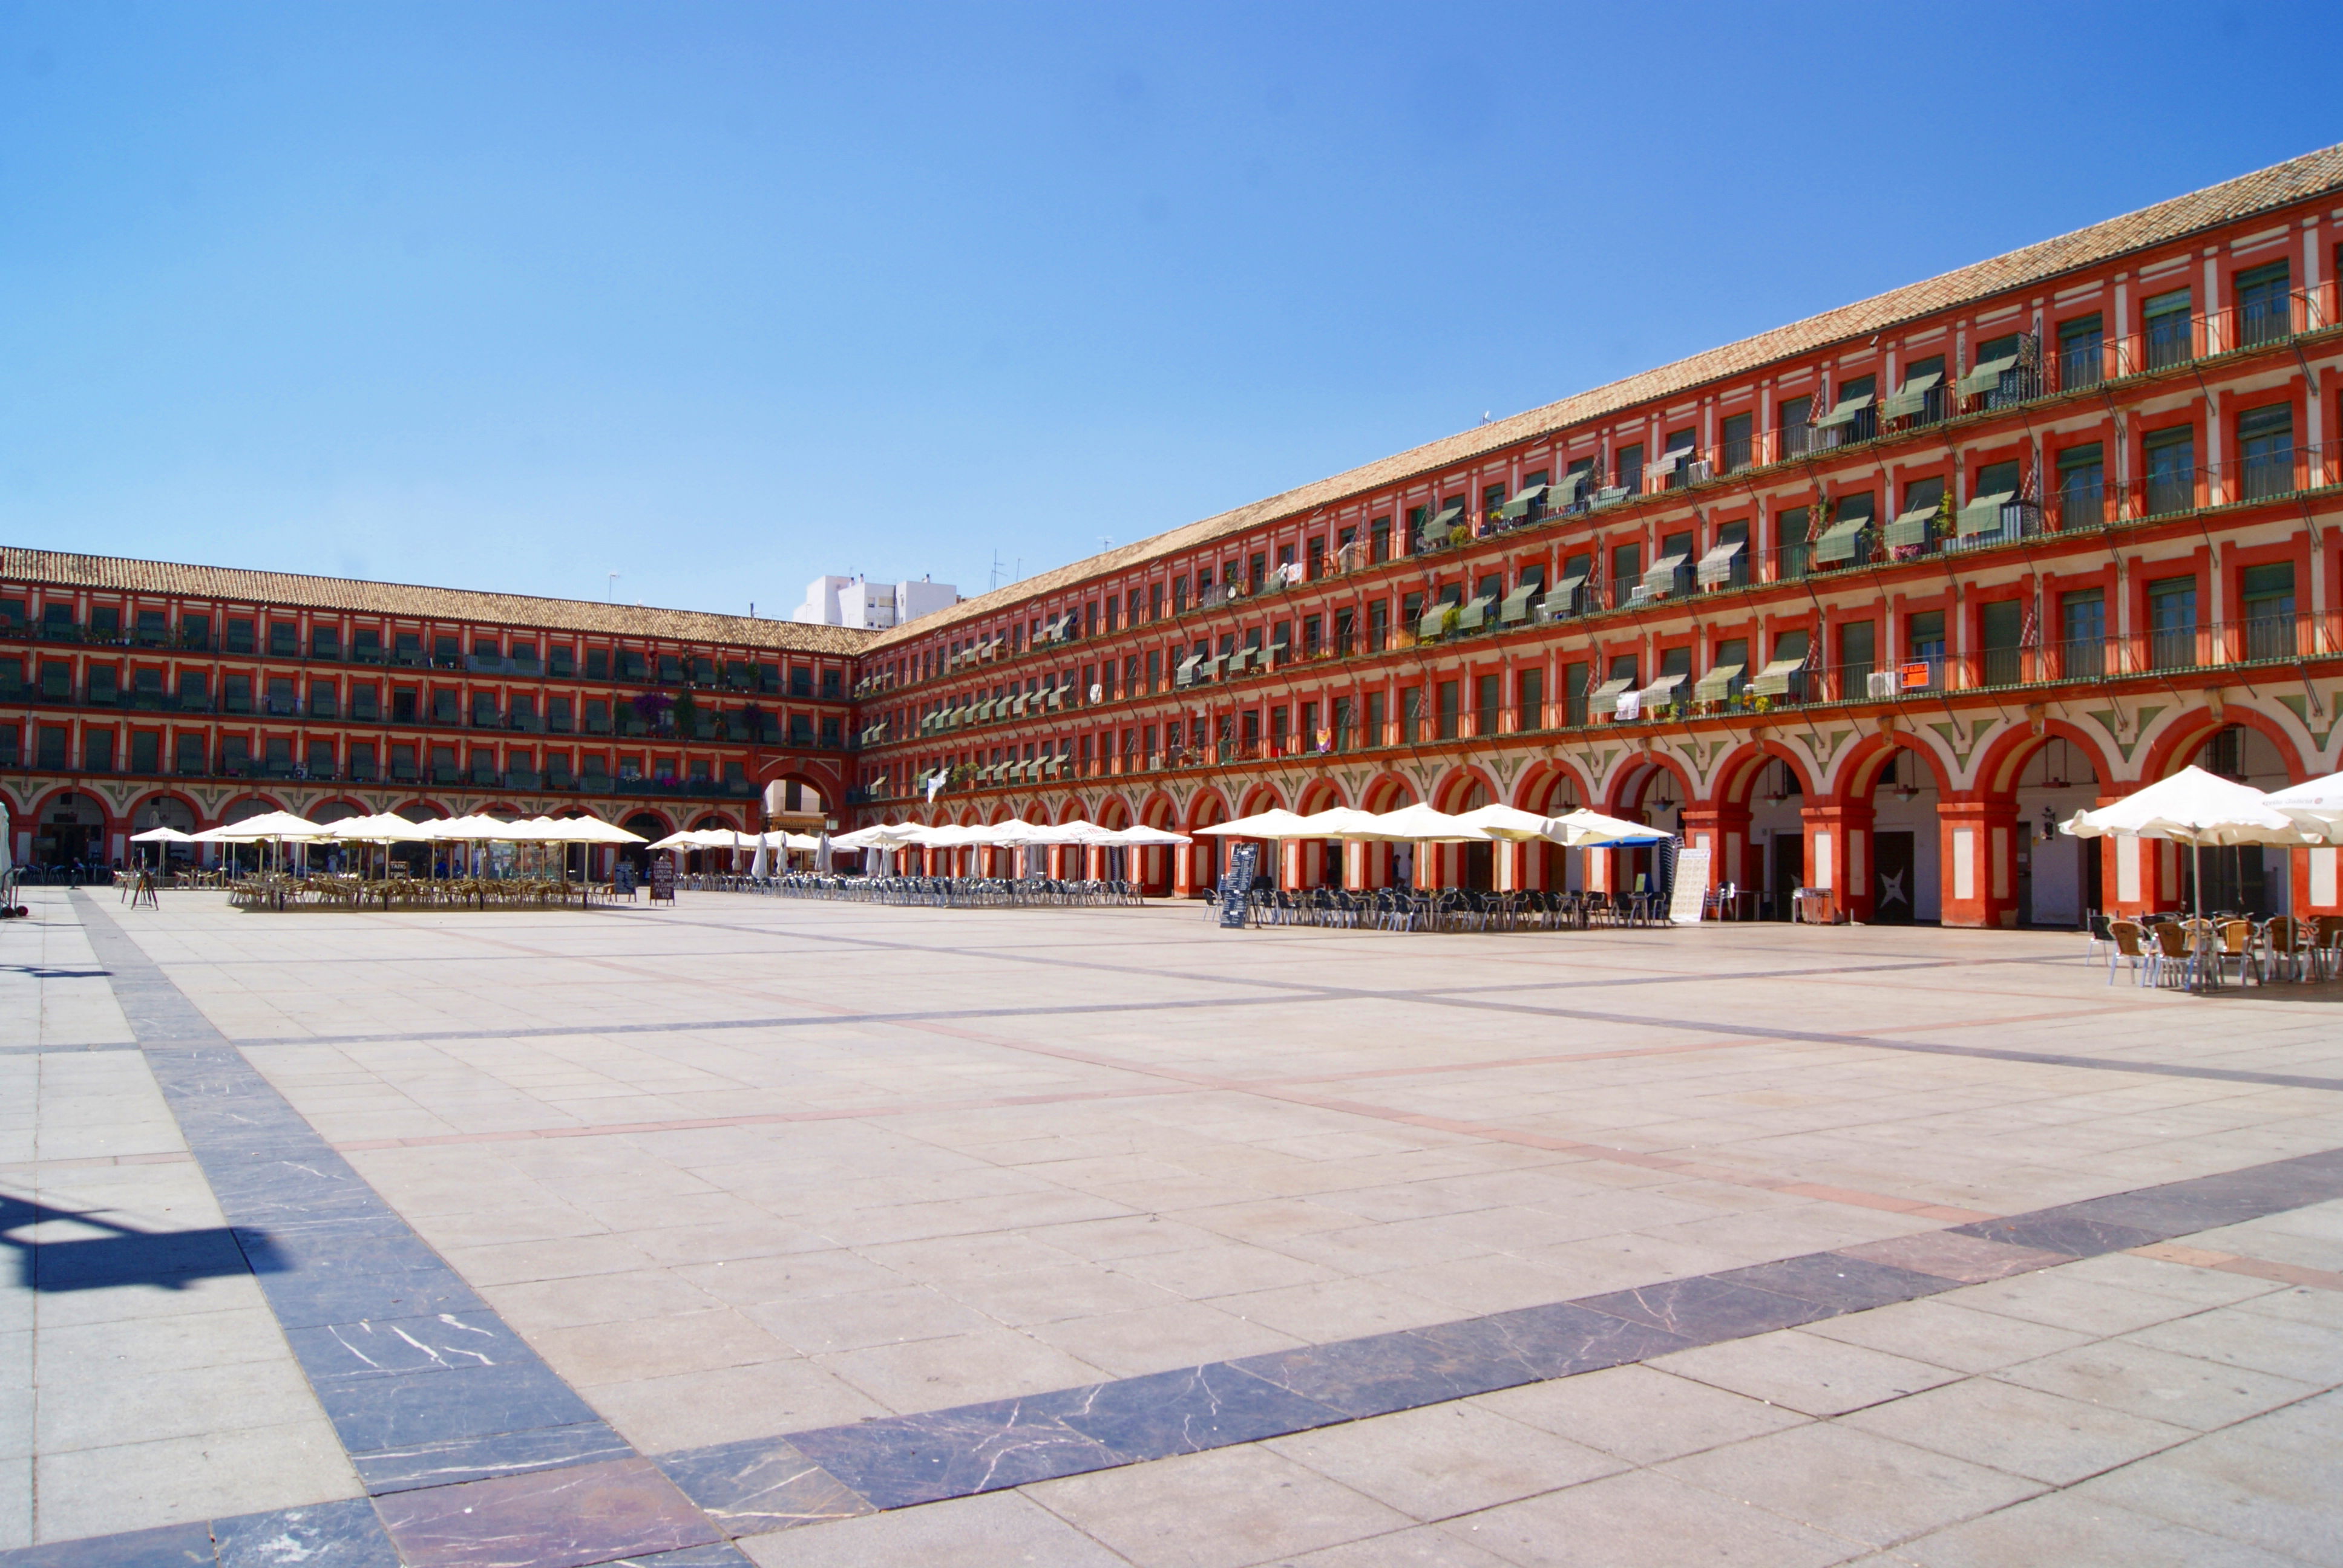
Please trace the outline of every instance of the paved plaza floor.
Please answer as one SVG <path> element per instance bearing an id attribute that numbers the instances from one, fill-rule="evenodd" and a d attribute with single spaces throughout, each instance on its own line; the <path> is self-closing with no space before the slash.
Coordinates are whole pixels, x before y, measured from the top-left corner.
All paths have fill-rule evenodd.
<path id="1" fill-rule="evenodd" d="M 2343 983 L 2187 997 L 2107 981 L 2072 934 L 1766 926 L 1470 936 L 1214 928 L 1197 907 L 943 912 L 686 892 L 675 908 L 461 914 L 241 913 L 200 892 L 134 911 L 109 891 L 30 890 L 33 918 L 0 928 L 0 1563 L 448 1568 L 604 1563 L 1067 1565 L 2019 1564 L 2343 1564 Z"/>

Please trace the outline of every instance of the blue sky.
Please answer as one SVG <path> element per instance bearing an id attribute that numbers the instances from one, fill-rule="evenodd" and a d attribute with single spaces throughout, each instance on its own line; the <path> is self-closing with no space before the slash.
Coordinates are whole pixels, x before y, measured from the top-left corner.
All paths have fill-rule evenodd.
<path id="1" fill-rule="evenodd" d="M 711 608 L 786 615 L 819 572 L 933 577 L 980 591 L 993 570 L 1032 572 L 1726 340 L 2343 139 L 2332 5 L 226 5 L 0 2 L 0 538 L 10 544 L 600 598 Z"/>

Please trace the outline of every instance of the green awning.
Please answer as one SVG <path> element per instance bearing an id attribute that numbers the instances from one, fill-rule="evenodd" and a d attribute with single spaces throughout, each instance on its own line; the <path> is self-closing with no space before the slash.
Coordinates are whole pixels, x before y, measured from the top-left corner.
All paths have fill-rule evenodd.
<path id="1" fill-rule="evenodd" d="M 1674 591 L 1678 574 L 1690 558 L 1684 554 L 1677 554 L 1660 558 L 1642 576 L 1641 584 L 1647 597 Z"/>
<path id="2" fill-rule="evenodd" d="M 1698 565 L 1696 578 L 1699 586 L 1709 587 L 1728 581 L 1734 569 L 1736 558 L 1745 548 L 1745 540 L 1733 540 L 1716 545 L 1703 556 Z"/>
<path id="3" fill-rule="evenodd" d="M 1550 506 L 1565 507 L 1574 504 L 1591 474 L 1591 470 L 1582 469 L 1567 473 L 1551 487 Z"/>
<path id="4" fill-rule="evenodd" d="M 1599 710 L 1615 704 L 1616 699 L 1635 688 L 1634 678 L 1624 677 L 1605 682 L 1589 695 L 1590 707 Z"/>
<path id="5" fill-rule="evenodd" d="M 1437 638 L 1441 635 L 1447 606 L 1443 604 L 1435 604 L 1418 620 L 1417 636 L 1420 640 L 1430 640 Z"/>
<path id="6" fill-rule="evenodd" d="M 1908 379 L 1896 393 L 1881 402 L 1880 410 L 1882 417 L 1903 417 L 1920 412 L 1924 408 L 1927 393 L 1936 387 L 1943 379 L 1941 373 L 1933 372 Z"/>
<path id="7" fill-rule="evenodd" d="M 1964 397 L 1993 391 L 1996 388 L 2002 375 L 2016 366 L 2019 357 L 2013 353 L 1979 363 L 1959 381 L 1957 390 Z"/>
<path id="8" fill-rule="evenodd" d="M 1745 666 L 1739 663 L 1716 665 L 1694 685 L 1694 697 L 1699 700 L 1720 700 L 1731 696 L 1733 685 L 1744 673 Z"/>
<path id="9" fill-rule="evenodd" d="M 1765 696 L 1781 696 L 1789 694 L 1792 682 L 1804 668 L 1805 661 L 1804 655 L 1795 658 L 1778 658 L 1767 664 L 1755 678 L 1745 687 L 1747 695 Z"/>
<path id="10" fill-rule="evenodd" d="M 1829 428 L 1851 423 L 1860 412 L 1872 406 L 1875 400 L 1871 394 L 1864 394 L 1842 401 L 1834 407 L 1830 412 L 1813 423 L 1815 428 Z"/>
<path id="11" fill-rule="evenodd" d="M 1937 505 L 1933 502 L 1925 507 L 1913 508 L 1892 520 L 1885 530 L 1884 542 L 1890 549 L 1925 546 L 1928 542 L 1931 525 L 1937 513 Z"/>
<path id="12" fill-rule="evenodd" d="M 2003 508 L 2015 498 L 2015 491 L 2000 491 L 1978 497 L 1961 508 L 1956 520 L 1957 536 L 1964 539 L 1981 534 L 1998 530 L 2003 525 Z"/>
<path id="13" fill-rule="evenodd" d="M 1175 673 L 1176 683 L 1182 686 L 1192 683 L 1197 677 L 1199 671 L 1205 661 L 1203 656 L 1192 655 L 1182 660 Z"/>
<path id="14" fill-rule="evenodd" d="M 1647 708 L 1674 701 L 1678 689 L 1688 678 L 1684 672 L 1662 674 L 1641 692 L 1641 702 Z"/>
<path id="15" fill-rule="evenodd" d="M 1460 630 L 1478 629 L 1486 624 L 1489 611 L 1496 604 L 1496 595 L 1479 595 L 1462 607 L 1458 625 Z"/>
<path id="16" fill-rule="evenodd" d="M 1498 508 L 1495 515 L 1502 519 L 1513 519 L 1526 517 L 1532 507 L 1546 495 L 1549 487 L 1544 484 L 1529 486 Z"/>
<path id="17" fill-rule="evenodd" d="M 1593 498 L 1593 505 L 1598 508 L 1612 506 L 1628 499 L 1632 493 L 1630 489 L 1623 486 L 1612 486 L 1598 490 Z"/>
<path id="18" fill-rule="evenodd" d="M 1426 531 L 1432 531 L 1453 528 L 1463 519 L 1465 508 L 1462 500 L 1445 506 L 1433 516 L 1426 526 Z"/>
<path id="19" fill-rule="evenodd" d="M 1854 561 L 1862 538 L 1871 519 L 1866 516 L 1835 522 L 1814 545 L 1814 560 L 1818 564 L 1833 564 Z"/>
<path id="20" fill-rule="evenodd" d="M 1579 612 L 1581 596 L 1588 577 L 1584 573 L 1564 577 L 1544 601 L 1549 617 L 1557 614 L 1575 614 Z"/>
<path id="21" fill-rule="evenodd" d="M 1499 617 L 1501 624 L 1510 625 L 1527 619 L 1530 616 L 1532 604 L 1541 591 L 1542 585 L 1533 580 L 1523 584 L 1503 599 Z"/>

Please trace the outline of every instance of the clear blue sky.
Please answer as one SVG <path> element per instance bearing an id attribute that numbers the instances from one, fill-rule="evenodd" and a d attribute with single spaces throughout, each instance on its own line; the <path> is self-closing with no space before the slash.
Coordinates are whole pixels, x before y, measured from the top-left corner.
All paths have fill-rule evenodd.
<path id="1" fill-rule="evenodd" d="M 616 569 L 622 599 L 786 615 L 819 572 L 933 577 L 980 591 L 994 558 L 1031 573 L 1668 359 L 2343 139 L 2334 5 L 217 5 L 193 0 L 0 4 L 0 538 L 15 544 L 599 598 Z"/>

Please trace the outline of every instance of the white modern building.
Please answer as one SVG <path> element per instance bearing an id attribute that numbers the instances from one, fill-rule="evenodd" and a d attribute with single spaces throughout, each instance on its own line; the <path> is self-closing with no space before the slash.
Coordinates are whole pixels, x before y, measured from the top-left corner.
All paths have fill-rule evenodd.
<path id="1" fill-rule="evenodd" d="M 937 584 L 927 578 L 893 584 L 870 581 L 863 578 L 830 577 L 818 578 L 809 585 L 805 600 L 791 616 L 793 622 L 876 629 L 890 628 L 960 602 L 955 585 Z"/>

